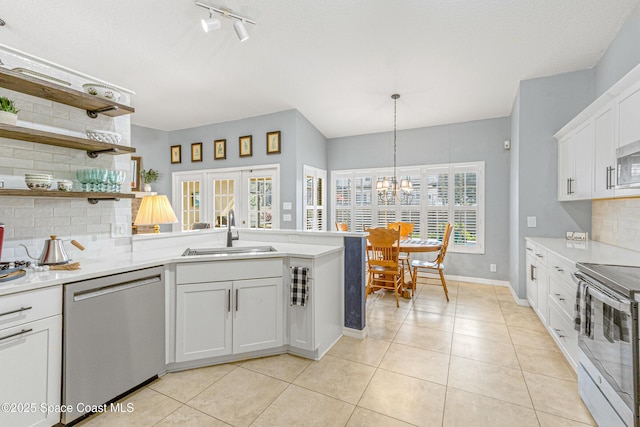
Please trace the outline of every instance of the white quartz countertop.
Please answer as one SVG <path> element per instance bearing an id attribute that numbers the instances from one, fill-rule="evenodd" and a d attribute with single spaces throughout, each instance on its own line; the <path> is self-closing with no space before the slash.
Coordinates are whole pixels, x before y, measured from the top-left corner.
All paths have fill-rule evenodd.
<path id="1" fill-rule="evenodd" d="M 254 242 L 244 241 L 235 247 L 266 246 L 272 246 L 277 252 L 271 252 L 248 254 L 237 254 L 221 256 L 180 256 L 187 247 L 165 248 L 105 256 L 98 258 L 81 258 L 73 259 L 72 262 L 80 262 L 81 269 L 73 271 L 59 270 L 36 272 L 28 269 L 25 277 L 7 282 L 0 282 L 0 295 L 8 294 L 79 281 L 140 269 L 173 263 L 184 262 L 221 261 L 238 259 L 292 257 L 317 258 L 342 251 L 342 246 L 306 244 Z M 212 248 L 212 246 L 192 246 L 192 249 L 201 249 Z"/>
<path id="2" fill-rule="evenodd" d="M 595 241 L 581 242 L 567 240 L 560 238 L 549 238 L 527 237 L 526 239 L 533 243 L 544 247 L 574 263 L 581 262 L 618 265 L 640 266 L 640 252 L 635 251 Z"/>

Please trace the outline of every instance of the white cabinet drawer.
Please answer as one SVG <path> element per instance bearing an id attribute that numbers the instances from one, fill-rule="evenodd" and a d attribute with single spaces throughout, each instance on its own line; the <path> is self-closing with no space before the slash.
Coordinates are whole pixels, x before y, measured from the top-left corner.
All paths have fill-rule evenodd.
<path id="1" fill-rule="evenodd" d="M 197 283 L 240 280 L 267 277 L 281 277 L 283 273 L 283 263 L 281 258 L 241 260 L 218 261 L 202 262 L 180 263 L 176 265 L 176 284 Z"/>
<path id="2" fill-rule="evenodd" d="M 568 322 L 564 314 L 560 313 L 555 304 L 551 302 L 549 305 L 549 327 L 556 341 L 570 361 L 575 368 L 577 366 L 578 350 L 578 333 L 573 327 L 572 323 Z"/>
<path id="3" fill-rule="evenodd" d="M 568 284 L 560 278 L 554 275 L 550 275 L 550 279 L 549 298 L 554 301 L 566 316 L 568 321 L 574 317 L 574 309 L 577 287 L 578 286 L 572 286 Z"/>
<path id="4" fill-rule="evenodd" d="M 4 329 L 26 323 L 52 316 L 62 314 L 62 285 L 12 294 L 0 297 L 0 329 Z"/>
<path id="5" fill-rule="evenodd" d="M 537 265 L 542 265 L 546 266 L 547 265 L 548 253 L 546 249 L 541 246 L 537 245 L 534 251 L 533 255 L 536 259 Z"/>
<path id="6" fill-rule="evenodd" d="M 565 282 L 570 285 L 574 283 L 572 278 L 571 273 L 576 270 L 575 264 L 563 258 L 552 252 L 549 252 L 547 258 L 547 265 L 550 271 L 555 274 L 559 277 Z"/>

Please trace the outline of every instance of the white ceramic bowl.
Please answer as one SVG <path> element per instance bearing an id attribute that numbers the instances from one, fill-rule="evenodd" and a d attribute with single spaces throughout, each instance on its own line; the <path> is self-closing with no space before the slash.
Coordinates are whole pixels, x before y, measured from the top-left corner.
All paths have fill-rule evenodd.
<path id="1" fill-rule="evenodd" d="M 26 180 L 26 184 L 29 189 L 49 190 L 51 188 L 52 182 L 50 181 L 36 181 Z"/>
<path id="2" fill-rule="evenodd" d="M 120 100 L 121 94 L 118 90 L 103 84 L 95 83 L 87 83 L 82 86 L 84 91 L 87 93 L 117 102 Z"/>
<path id="3" fill-rule="evenodd" d="M 52 179 L 52 175 L 48 174 L 30 174 L 26 173 L 25 176 L 25 178 L 36 179 L 46 179 L 50 180 Z"/>
<path id="4" fill-rule="evenodd" d="M 121 135 L 117 133 L 108 131 L 98 130 L 86 130 L 86 134 L 89 139 L 95 141 L 113 144 L 119 144 L 121 140 Z"/>

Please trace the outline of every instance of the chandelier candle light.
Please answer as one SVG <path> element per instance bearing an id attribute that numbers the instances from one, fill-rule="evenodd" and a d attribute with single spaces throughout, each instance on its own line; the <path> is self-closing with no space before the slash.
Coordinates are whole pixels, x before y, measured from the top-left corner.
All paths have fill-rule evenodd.
<path id="1" fill-rule="evenodd" d="M 403 197 L 411 193 L 413 185 L 411 181 L 407 178 L 401 179 L 397 178 L 396 164 L 397 156 L 397 101 L 401 96 L 398 94 L 394 94 L 390 96 L 394 101 L 394 117 L 393 140 L 393 177 L 389 179 L 385 177 L 376 181 L 376 190 L 381 201 L 390 201 L 394 198 L 401 201 Z"/>

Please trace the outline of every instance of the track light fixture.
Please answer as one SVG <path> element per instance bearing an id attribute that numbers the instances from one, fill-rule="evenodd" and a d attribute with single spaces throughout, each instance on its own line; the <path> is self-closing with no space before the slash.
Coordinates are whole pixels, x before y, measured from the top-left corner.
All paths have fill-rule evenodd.
<path id="1" fill-rule="evenodd" d="M 201 21 L 202 27 L 205 32 L 208 32 L 220 29 L 221 26 L 221 22 L 219 18 L 211 16 L 213 15 L 213 11 L 209 10 L 209 18 L 203 18 Z"/>
<path id="2" fill-rule="evenodd" d="M 248 39 L 249 35 L 245 25 L 247 23 L 256 25 L 256 22 L 243 16 L 239 15 L 232 11 L 227 9 L 223 9 L 213 6 L 205 4 L 196 0 L 195 5 L 207 9 L 209 12 L 209 18 L 201 20 L 203 31 L 208 32 L 219 29 L 221 26 L 221 21 L 217 17 L 213 17 L 214 12 L 219 14 L 225 17 L 234 19 L 234 29 L 239 40 L 242 42 Z"/>

